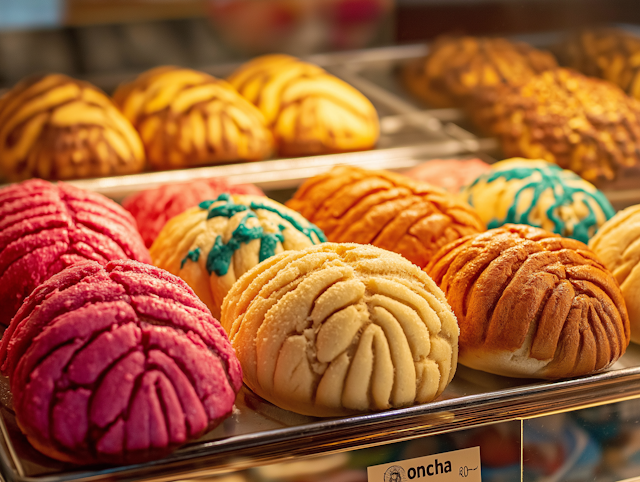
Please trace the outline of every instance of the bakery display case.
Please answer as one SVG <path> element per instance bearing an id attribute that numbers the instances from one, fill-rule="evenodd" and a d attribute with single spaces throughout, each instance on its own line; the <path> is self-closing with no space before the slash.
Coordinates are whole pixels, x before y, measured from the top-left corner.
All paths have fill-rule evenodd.
<path id="1" fill-rule="evenodd" d="M 44 482 L 115 480 L 182 481 L 375 481 L 427 479 L 441 480 L 530 481 L 633 480 L 640 475 L 640 346 L 632 342 L 621 357 L 602 372 L 553 380 L 501 376 L 458 365 L 454 378 L 434 401 L 370 411 L 321 418 L 283 409 L 267 400 L 270 394 L 251 389 L 248 380 L 240 389 L 230 416 L 195 440 L 188 441 L 172 453 L 155 460 L 138 463 L 80 465 L 47 457 L 30 445 L 14 409 L 9 379 L 2 377 L 0 388 L 0 474 L 5 481 Z M 477 127 L 477 118 L 461 106 L 425 102 L 407 88 L 406 71 L 430 53 L 434 43 L 412 43 L 299 55 L 301 59 L 360 91 L 372 105 L 379 119 L 379 138 L 375 146 L 322 154 L 295 151 L 255 156 L 247 162 L 236 162 L 233 153 L 214 162 L 174 163 L 168 171 L 164 151 L 155 166 L 135 173 L 71 179 L 65 183 L 122 202 L 125 198 L 163 185 L 212 178 L 226 178 L 230 186 L 253 184 L 259 189 L 233 195 L 262 195 L 299 211 L 290 201 L 303 183 L 336 167 L 353 173 L 361 169 L 382 169 L 401 174 L 445 161 L 444 169 L 471 169 L 472 164 L 453 164 L 479 159 L 491 165 L 504 158 L 504 145 L 493 131 Z M 88 71 L 80 76 L 110 94 L 121 84 L 120 105 L 131 101 L 132 111 L 139 107 L 143 89 L 154 75 L 190 76 L 188 70 L 156 70 L 146 77 L 137 75 L 153 65 Z M 593 180 L 616 211 L 640 203 L 640 176 L 632 167 L 614 178 Z M 203 55 L 196 69 L 205 73 L 197 82 L 209 83 L 207 74 L 226 79 L 244 63 L 226 52 L 214 59 Z M 509 32 L 509 40 L 523 41 L 539 49 L 556 49 L 568 32 L 555 28 L 541 33 Z M 199 2 L 168 2 L 155 17 L 192 18 L 210 14 Z M 96 12 L 107 7 L 98 1 L 91 9 L 79 2 L 74 23 L 95 23 Z M 280 204 L 269 202 L 270 209 L 302 232 L 311 228 L 296 220 Z M 254 212 L 260 202 L 248 200 L 242 208 L 219 196 L 215 200 L 264 220 Z M 180 246 L 182 264 L 199 261 L 196 248 Z M 140 20 L 143 9 L 117 2 L 120 9 Z M 236 288 L 234 304 L 242 305 L 246 288 Z M 181 244 L 180 239 L 167 238 L 164 252 Z M 617 28 L 634 35 L 637 31 L 634 25 L 616 24 Z M 152 141 L 162 145 L 170 135 L 159 131 Z M 12 88 L 15 78 L 5 74 L 2 87 Z M 80 38 L 91 38 L 98 29 L 81 33 Z M 230 6 L 229 17 L 243 23 Z M 286 229 L 273 220 L 274 231 Z M 601 76 L 614 75 L 611 65 Z M 633 94 L 636 83 L 631 81 L 627 90 Z M 436 255 L 430 251 L 423 265 Z M 212 10 L 226 8 L 220 1 Z M 311 245 L 323 241 L 318 234 Z M 292 7 L 280 1 L 281 10 Z M 233 38 L 237 30 L 224 33 Z"/>

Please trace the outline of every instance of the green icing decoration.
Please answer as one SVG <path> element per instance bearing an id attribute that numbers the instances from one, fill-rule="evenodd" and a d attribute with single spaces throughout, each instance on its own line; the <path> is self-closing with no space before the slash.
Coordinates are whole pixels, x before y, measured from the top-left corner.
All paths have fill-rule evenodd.
<path id="1" fill-rule="evenodd" d="M 225 275 L 228 271 L 232 257 L 235 251 L 240 248 L 242 243 L 247 243 L 256 239 L 262 239 L 264 236 L 264 229 L 260 226 L 249 228 L 245 225 L 246 220 L 251 217 L 255 217 L 254 213 L 249 213 L 242 219 L 229 240 L 225 245 L 220 234 L 216 239 L 214 244 L 208 255 L 206 266 L 209 274 L 214 273 L 219 276 Z"/>
<path id="2" fill-rule="evenodd" d="M 303 226 L 300 222 L 290 215 L 281 211 L 275 207 L 251 201 L 250 208 L 254 210 L 259 209 L 263 209 L 274 213 L 290 223 L 293 227 L 307 236 L 315 245 L 316 243 L 312 236 L 313 232 L 317 237 L 320 242 L 326 242 L 327 238 L 321 230 L 311 223 L 307 227 Z"/>
<path id="3" fill-rule="evenodd" d="M 186 263 L 189 259 L 195 262 L 199 260 L 200 253 L 201 251 L 199 247 L 189 251 L 185 257 L 181 260 L 181 263 L 180 268 L 182 269 Z"/>
<path id="4" fill-rule="evenodd" d="M 566 185 L 566 180 L 582 180 L 579 176 L 563 169 L 551 163 L 547 168 L 531 167 L 519 167 L 510 169 L 498 170 L 482 175 L 471 184 L 468 189 L 483 181 L 488 184 L 502 178 L 508 181 L 525 179 L 537 172 L 542 176 L 540 180 L 527 183 L 518 190 L 504 220 L 494 219 L 489 222 L 488 228 L 492 229 L 508 223 L 525 224 L 540 227 L 529 220 L 529 216 L 536 205 L 542 193 L 548 189 L 552 189 L 555 195 L 555 201 L 545 214 L 554 223 L 554 233 L 573 238 L 586 243 L 589 239 L 589 229 L 596 226 L 597 218 L 591 206 L 584 199 L 583 201 L 589 211 L 589 215 L 577 223 L 574 227 L 573 233 L 567 233 L 564 221 L 557 216 L 555 212 L 557 208 L 572 202 L 575 193 L 583 193 L 597 203 L 608 220 L 616 213 L 604 195 L 598 190 L 592 192 L 583 188 Z M 517 206 L 522 192 L 532 188 L 533 194 L 530 206 L 521 214 L 517 215 Z M 473 206 L 473 197 L 469 196 L 468 202 Z"/>

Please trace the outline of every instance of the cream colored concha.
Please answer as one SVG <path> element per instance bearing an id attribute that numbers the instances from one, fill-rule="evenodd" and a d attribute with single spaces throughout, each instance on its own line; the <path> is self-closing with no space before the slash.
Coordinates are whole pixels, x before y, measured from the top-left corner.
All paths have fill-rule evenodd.
<path id="1" fill-rule="evenodd" d="M 322 154 L 370 149 L 374 147 L 379 137 L 379 122 L 377 112 L 369 100 L 355 88 L 317 66 L 287 55 L 264 55 L 244 64 L 228 78 L 229 82 L 248 100 L 262 112 L 273 134 L 280 156 L 297 156 Z"/>
<path id="2" fill-rule="evenodd" d="M 432 401 L 441 394 L 454 375 L 457 363 L 459 330 L 455 317 L 442 292 L 424 272 L 400 255 L 369 245 L 326 243 L 303 250 L 285 252 L 260 264 L 248 272 L 232 287 L 223 304 L 221 321 L 242 364 L 245 383 L 257 394 L 284 409 L 311 416 L 335 416 L 400 407 Z"/>
<path id="3" fill-rule="evenodd" d="M 601 227 L 597 234 L 590 240 L 589 246 L 612 273 L 619 284 L 622 292 L 629 317 L 631 330 L 631 340 L 640 344 L 640 205 L 635 205 L 622 210 Z"/>
<path id="4" fill-rule="evenodd" d="M 152 263 L 184 279 L 207 306 L 215 317 L 219 318 L 223 299 L 235 281 L 257 264 L 274 255 L 286 250 L 299 250 L 327 240 L 322 231 L 299 214 L 281 204 L 261 196 L 243 195 L 232 195 L 224 192 L 216 199 L 203 202 L 168 221 L 150 248 Z"/>
<path id="5" fill-rule="evenodd" d="M 123 84 L 114 92 L 114 101 L 139 132 L 150 164 L 156 169 L 169 169 L 239 160 L 252 161 L 264 159 L 270 155 L 273 147 L 273 140 L 261 113 L 241 96 L 225 81 L 195 70 L 166 66 L 162 66 L 145 72 L 131 82 Z"/>
<path id="6" fill-rule="evenodd" d="M 129 174 L 142 171 L 145 164 L 145 155 L 141 140 L 132 125 L 120 112 L 108 96 L 91 84 L 58 74 L 51 74 L 27 79 L 19 83 L 0 98 L 0 179 L 15 182 L 34 177 L 57 180 Z"/>

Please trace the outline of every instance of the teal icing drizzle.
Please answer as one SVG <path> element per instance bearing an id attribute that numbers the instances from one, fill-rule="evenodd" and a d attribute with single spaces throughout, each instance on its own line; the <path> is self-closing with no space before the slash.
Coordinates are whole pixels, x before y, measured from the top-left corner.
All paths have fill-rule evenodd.
<path id="1" fill-rule="evenodd" d="M 187 254 L 181 261 L 180 268 L 182 269 L 188 260 L 195 262 L 199 261 L 200 253 L 201 251 L 199 247 L 195 247 L 197 248 L 190 250 Z"/>
<path id="2" fill-rule="evenodd" d="M 207 256 L 206 267 L 210 275 L 214 273 L 219 276 L 223 276 L 228 273 L 233 254 L 243 244 L 258 239 L 260 240 L 259 261 L 263 261 L 274 255 L 279 242 L 284 242 L 285 238 L 282 232 L 289 227 L 283 224 L 277 224 L 280 232 L 266 233 L 261 225 L 252 228 L 246 227 L 246 220 L 258 217 L 252 212 L 247 212 L 233 232 L 229 241 L 225 244 L 220 235 L 216 238 L 215 242 Z M 222 217 L 231 218 L 236 214 L 244 211 L 262 209 L 274 212 L 296 229 L 304 234 L 315 244 L 319 241 L 325 242 L 326 238 L 323 232 L 313 224 L 306 226 L 290 215 L 281 211 L 275 207 L 260 203 L 251 202 L 250 206 L 234 203 L 229 194 L 223 192 L 217 199 L 200 202 L 199 207 L 204 210 L 208 210 L 207 220 L 216 217 Z M 181 269 L 188 260 L 198 261 L 200 253 L 200 248 L 196 248 L 188 253 L 181 263 Z M 220 201 L 225 203 L 212 206 Z M 317 236 L 315 240 L 313 234 Z"/>
<path id="3" fill-rule="evenodd" d="M 552 163 L 546 168 L 532 167 L 520 167 L 502 170 L 497 170 L 482 175 L 473 182 L 467 189 L 471 189 L 482 180 L 488 184 L 504 177 L 506 181 L 526 179 L 538 172 L 542 178 L 538 181 L 532 181 L 523 185 L 516 193 L 504 219 L 491 219 L 487 228 L 492 229 L 508 223 L 526 224 L 538 227 L 542 227 L 530 221 L 529 217 L 538 202 L 540 197 L 547 189 L 551 189 L 555 195 L 555 201 L 545 213 L 554 225 L 553 232 L 587 243 L 590 237 L 589 230 L 596 225 L 597 219 L 593 209 L 586 199 L 582 201 L 590 213 L 574 225 L 573 232 L 568 234 L 565 222 L 556 214 L 557 208 L 571 203 L 575 194 L 582 193 L 588 198 L 594 199 L 608 221 L 615 213 L 614 209 L 600 190 L 590 191 L 584 188 L 570 186 L 565 181 L 582 179 L 575 174 L 565 170 Z M 517 209 L 519 198 L 527 189 L 533 189 L 533 194 L 530 206 L 518 216 Z M 473 207 L 473 196 L 471 193 L 468 197 L 468 201 Z"/>

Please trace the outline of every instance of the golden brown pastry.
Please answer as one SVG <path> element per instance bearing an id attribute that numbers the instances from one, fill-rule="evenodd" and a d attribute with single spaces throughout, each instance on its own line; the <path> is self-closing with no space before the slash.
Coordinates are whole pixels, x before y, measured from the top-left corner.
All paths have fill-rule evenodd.
<path id="1" fill-rule="evenodd" d="M 478 90 L 491 89 L 503 85 L 520 85 L 536 74 L 557 67 L 556 61 L 550 53 L 536 49 L 522 42 L 512 42 L 503 38 L 491 38 L 464 36 L 460 37 L 443 36 L 434 41 L 426 58 L 419 59 L 407 65 L 402 73 L 404 81 L 410 91 L 433 107 L 450 107 L 464 105 Z"/>
<path id="2" fill-rule="evenodd" d="M 567 68 L 544 72 L 520 87 L 514 88 L 494 106 L 496 122 L 495 129 L 500 139 L 504 153 L 509 157 L 521 157 L 544 160 L 555 163 L 563 168 L 572 170 L 590 182 L 615 179 L 619 172 L 629 168 L 637 167 L 640 163 L 640 102 L 629 97 L 616 86 L 608 82 L 586 77 Z"/>
<path id="3" fill-rule="evenodd" d="M 137 132 L 103 92 L 86 82 L 76 80 L 59 74 L 28 78 L 19 83 L 0 98 L 0 179 L 16 182 L 33 177 L 48 179 L 68 179 L 139 173 L 144 167 L 145 159 L 144 150 Z"/>
<path id="4" fill-rule="evenodd" d="M 285 409 L 312 416 L 337 416 L 358 412 L 387 409 L 428 402 L 440 395 L 452 378 L 456 370 L 458 328 L 455 318 L 443 294 L 426 274 L 399 255 L 371 246 L 326 243 L 299 251 L 284 252 L 256 266 L 236 282 L 223 302 L 221 321 L 241 362 L 245 383 L 260 396 Z"/>
<path id="5" fill-rule="evenodd" d="M 264 159 L 270 155 L 272 148 L 272 137 L 265 124 L 262 114 L 241 96 L 226 82 L 199 71 L 168 66 L 163 66 L 145 72 L 132 82 L 121 85 L 114 94 L 114 101 L 139 132 L 145 147 L 149 162 L 154 169 L 169 169 L 239 160 L 252 161 Z"/>
<path id="6" fill-rule="evenodd" d="M 611 219 L 605 223 L 590 241 L 589 246 L 613 274 L 620 285 L 628 312 L 631 325 L 631 340 L 640 344 L 640 205 L 636 205 L 619 212 Z"/>
<path id="7" fill-rule="evenodd" d="M 624 353 L 629 342 L 629 321 L 622 293 L 614 277 L 585 244 L 533 227 L 509 224 L 478 235 L 470 235 L 442 248 L 425 269 L 443 290 L 457 317 L 460 327 L 460 363 L 478 369 L 501 375 L 516 377 L 553 379 L 583 375 L 603 370 L 610 366 Z"/>
<path id="8" fill-rule="evenodd" d="M 469 206 L 450 193 L 429 184 L 414 181 L 406 177 L 387 171 L 376 171 L 347 166 L 338 166 L 326 173 L 314 177 L 304 182 L 287 205 L 300 213 L 323 230 L 330 242 L 351 242 L 374 245 L 401 254 L 419 266 L 424 267 L 440 247 L 465 235 L 479 232 L 485 229 L 477 213 Z"/>
<path id="9" fill-rule="evenodd" d="M 248 100 L 262 112 L 274 136 L 280 156 L 295 156 L 312 155 L 372 149 L 379 138 L 379 124 L 377 112 L 369 100 L 353 87 L 317 66 L 286 55 L 265 55 L 252 60 L 242 66 L 228 78 L 229 82 Z"/>

